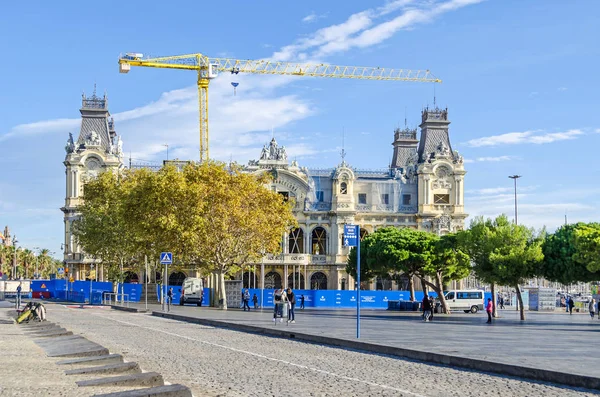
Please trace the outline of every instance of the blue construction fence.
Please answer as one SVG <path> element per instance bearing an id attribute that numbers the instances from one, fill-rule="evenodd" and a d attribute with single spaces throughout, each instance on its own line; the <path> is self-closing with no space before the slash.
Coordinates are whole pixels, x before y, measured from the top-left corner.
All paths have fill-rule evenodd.
<path id="1" fill-rule="evenodd" d="M 302 290 L 298 289 L 294 291 L 297 307 L 300 307 L 301 297 L 304 296 L 304 304 L 306 308 L 339 308 L 344 309 L 355 308 L 357 304 L 357 292 L 354 290 Z M 383 291 L 361 290 L 361 308 L 370 309 L 388 309 L 388 301 L 410 301 L 410 291 Z M 261 289 L 253 289 L 248 289 L 251 299 L 250 306 L 253 307 L 252 297 L 256 294 L 259 306 L 270 307 L 274 307 L 273 295 L 275 290 L 271 289 L 262 290 L 262 295 L 265 305 L 262 304 L 261 295 Z M 425 294 L 421 291 L 415 291 L 415 301 L 420 302 Z M 486 302 L 491 297 L 491 293 L 487 292 L 483 294 Z M 437 299 L 437 294 L 433 291 L 428 294 Z"/>
<path id="2" fill-rule="evenodd" d="M 104 293 L 113 293 L 113 282 L 80 281 L 68 282 L 63 279 L 53 279 L 51 280 L 32 280 L 31 285 L 32 297 L 43 299 L 55 299 L 81 303 L 102 304 Z M 142 295 L 142 284 L 137 284 L 123 283 L 123 293 L 127 295 L 130 302 L 140 302 Z M 121 294 L 121 284 L 117 283 L 117 292 Z"/>
<path id="3" fill-rule="evenodd" d="M 180 301 L 182 286 L 170 285 L 166 287 L 168 292 L 169 287 L 173 289 L 173 304 L 178 305 Z M 202 306 L 209 306 L 210 304 L 211 288 L 203 288 L 203 293 Z M 165 287 L 162 285 L 157 285 L 157 289 L 156 294 L 159 302 L 160 302 L 162 294 L 165 293 Z"/>

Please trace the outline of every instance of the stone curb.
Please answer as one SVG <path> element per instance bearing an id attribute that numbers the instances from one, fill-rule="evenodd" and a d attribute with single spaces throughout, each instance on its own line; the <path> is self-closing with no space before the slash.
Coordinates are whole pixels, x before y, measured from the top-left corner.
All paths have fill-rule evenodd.
<path id="1" fill-rule="evenodd" d="M 126 307 L 114 305 L 110 305 L 111 309 L 129 312 L 138 313 L 147 313 L 147 311 L 145 309 L 141 309 Z"/>
<path id="2" fill-rule="evenodd" d="M 442 354 L 382 345 L 354 340 L 347 340 L 338 338 L 300 333 L 282 329 L 268 328 L 259 326 L 235 323 L 218 320 L 206 319 L 153 311 L 153 316 L 217 327 L 231 329 L 244 332 L 256 333 L 268 336 L 288 338 L 308 342 L 364 351 L 369 352 L 406 358 L 443 365 L 528 379 L 591 389 L 600 390 L 600 377 L 580 375 L 524 366 L 500 363 L 465 357 Z"/>
<path id="3" fill-rule="evenodd" d="M 172 385 L 159 386 L 150 388 L 119 392 L 111 393 L 107 394 L 95 395 L 92 397 L 148 397 L 152 396 L 173 397 L 192 397 L 192 394 L 189 388 L 180 384 L 174 384 Z"/>
<path id="4" fill-rule="evenodd" d="M 130 373 L 141 373 L 139 366 L 136 362 L 129 362 L 125 363 L 121 363 L 111 364 L 99 366 L 89 367 L 67 370 L 65 372 L 66 375 L 82 375 L 89 374 L 93 375 L 98 374 Z"/>
<path id="5" fill-rule="evenodd" d="M 118 354 L 108 354 L 110 355 L 99 356 L 95 356 L 79 358 L 63 360 L 56 362 L 57 365 L 83 365 L 106 364 L 111 364 L 122 363 L 123 359 L 122 355 Z"/>
<path id="6" fill-rule="evenodd" d="M 161 375 L 155 372 L 146 372 L 148 373 L 143 373 L 111 377 L 80 381 L 75 382 L 79 387 L 100 386 L 163 386 L 164 382 Z"/>

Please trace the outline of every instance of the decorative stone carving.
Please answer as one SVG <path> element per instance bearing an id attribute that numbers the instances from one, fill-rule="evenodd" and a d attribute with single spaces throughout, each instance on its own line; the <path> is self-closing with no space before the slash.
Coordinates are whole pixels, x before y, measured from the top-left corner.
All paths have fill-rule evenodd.
<path id="1" fill-rule="evenodd" d="M 447 157 L 451 154 L 449 149 L 447 145 L 442 141 L 443 142 L 440 142 L 436 148 L 435 155 L 437 157 Z"/>
<path id="2" fill-rule="evenodd" d="M 453 154 L 454 159 L 453 163 L 458 164 L 462 164 L 464 163 L 464 159 L 462 155 L 460 155 L 458 151 L 455 150 Z"/>
<path id="3" fill-rule="evenodd" d="M 69 132 L 69 137 L 65 146 L 65 150 L 67 154 L 71 153 L 75 150 L 75 146 L 72 133 Z"/>
<path id="4" fill-rule="evenodd" d="M 100 137 L 97 132 L 91 130 L 87 137 L 86 142 L 86 146 L 99 146 L 101 145 L 101 141 Z"/>
<path id="5" fill-rule="evenodd" d="M 452 220 L 450 216 L 446 214 L 444 214 L 434 219 L 433 222 L 434 226 L 437 231 L 447 230 L 451 230 L 451 228 Z"/>

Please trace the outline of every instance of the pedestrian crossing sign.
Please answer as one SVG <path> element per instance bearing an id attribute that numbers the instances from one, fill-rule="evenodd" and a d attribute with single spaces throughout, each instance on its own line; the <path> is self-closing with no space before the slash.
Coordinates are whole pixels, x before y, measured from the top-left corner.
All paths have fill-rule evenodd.
<path id="1" fill-rule="evenodd" d="M 161 252 L 160 257 L 160 263 L 168 265 L 168 264 L 172 264 L 172 252 Z"/>

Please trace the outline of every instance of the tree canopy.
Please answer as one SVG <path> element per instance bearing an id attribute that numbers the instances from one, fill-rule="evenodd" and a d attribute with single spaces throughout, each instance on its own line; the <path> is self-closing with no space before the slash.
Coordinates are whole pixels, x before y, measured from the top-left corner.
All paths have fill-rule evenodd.
<path id="1" fill-rule="evenodd" d="M 195 267 L 208 272 L 215 272 L 219 275 L 220 285 L 218 292 L 225 308 L 227 307 L 224 288 L 224 279 L 226 275 L 236 271 L 244 264 L 259 259 L 264 252 L 279 252 L 282 233 L 297 225 L 291 210 L 295 203 L 285 201 L 281 195 L 264 187 L 271 177 L 268 173 L 257 175 L 245 173 L 238 166 L 206 161 L 200 165 L 190 164 L 179 170 L 173 166 L 168 165 L 156 172 L 143 169 L 123 172 L 118 174 L 108 172 L 87 183 L 84 189 L 84 203 L 79 209 L 82 217 L 75 223 L 75 233 L 85 252 L 109 264 L 109 275 L 121 259 L 138 260 L 145 255 L 157 258 L 161 251 L 173 251 L 175 265 Z"/>
<path id="2" fill-rule="evenodd" d="M 587 250 L 581 236 L 577 242 L 577 233 L 585 234 L 588 226 L 584 223 L 564 225 L 559 228 L 552 234 L 548 234 L 544 239 L 543 248 L 544 258 L 541 271 L 544 277 L 549 280 L 559 282 L 566 285 L 578 282 L 587 282 L 600 280 L 600 268 L 593 272 L 589 266 L 590 262 L 586 254 L 584 254 Z"/>
<path id="3" fill-rule="evenodd" d="M 580 263 L 585 263 L 588 271 L 593 272 L 600 272 L 600 223 L 591 223 L 582 225 L 576 229 L 575 234 L 576 235 L 575 242 L 576 253 L 573 258 Z"/>

